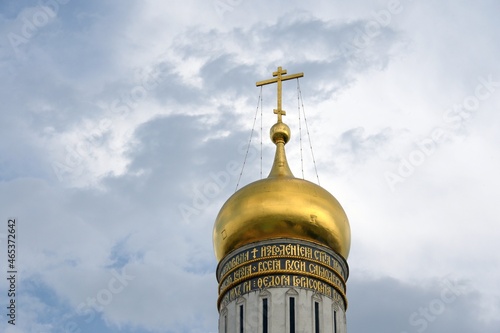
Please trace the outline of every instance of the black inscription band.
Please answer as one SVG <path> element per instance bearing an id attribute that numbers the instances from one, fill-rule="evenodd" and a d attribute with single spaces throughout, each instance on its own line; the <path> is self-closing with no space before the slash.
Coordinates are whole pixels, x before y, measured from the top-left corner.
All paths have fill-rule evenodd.
<path id="1" fill-rule="evenodd" d="M 229 303 L 241 296 L 252 291 L 261 290 L 266 288 L 279 287 L 293 287 L 310 289 L 315 291 L 344 305 L 344 311 L 347 307 L 347 300 L 344 293 L 328 283 L 313 277 L 295 274 L 275 274 L 258 277 L 254 277 L 240 283 L 227 290 L 226 292 L 220 295 L 217 304 L 219 311 Z"/>
<path id="2" fill-rule="evenodd" d="M 309 289 L 335 300 L 347 307 L 347 299 L 345 295 L 346 287 L 345 282 L 348 275 L 348 267 L 345 259 L 330 249 L 313 243 L 297 240 L 270 240 L 242 247 L 230 254 L 221 261 L 217 269 L 217 279 L 219 283 L 219 294 L 218 305 L 219 311 L 230 302 L 247 293 L 267 288 L 280 287 L 295 287 Z"/>
<path id="3" fill-rule="evenodd" d="M 306 259 L 323 264 L 330 267 L 340 275 L 344 282 L 347 278 L 347 265 L 343 259 L 332 251 L 329 251 L 314 244 L 309 244 L 286 242 L 278 242 L 280 243 L 262 244 L 256 245 L 239 251 L 223 259 L 219 265 L 217 271 L 217 278 L 219 282 L 231 271 L 240 266 L 250 261 L 254 261 L 265 258 L 278 258 L 283 257 L 301 259 Z"/>
<path id="4" fill-rule="evenodd" d="M 278 272 L 285 273 L 308 273 L 312 276 L 323 278 L 336 287 L 345 293 L 345 282 L 340 274 L 339 274 L 325 265 L 307 260 L 283 258 L 278 259 L 271 259 L 254 261 L 248 264 L 238 266 L 223 277 L 223 279 L 219 285 L 219 294 L 225 293 L 226 289 L 242 281 L 255 276 L 261 276 L 265 274 L 273 274 Z"/>

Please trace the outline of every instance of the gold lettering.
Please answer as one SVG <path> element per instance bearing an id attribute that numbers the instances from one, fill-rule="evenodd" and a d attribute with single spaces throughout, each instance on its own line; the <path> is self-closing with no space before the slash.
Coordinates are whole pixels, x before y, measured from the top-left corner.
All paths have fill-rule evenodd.
<path id="1" fill-rule="evenodd" d="M 306 248 L 306 258 L 312 259 L 312 249 L 310 248 Z"/>
<path id="2" fill-rule="evenodd" d="M 259 278 L 257 282 L 258 288 L 261 289 L 264 287 L 265 281 L 267 281 L 267 277 L 263 277 L 265 278 Z"/>
<path id="3" fill-rule="evenodd" d="M 229 299 L 229 295 L 227 293 L 222 299 L 220 305 L 221 303 L 220 308 L 224 308 L 230 301 Z"/>
<path id="4" fill-rule="evenodd" d="M 230 276 L 228 276 L 221 284 L 219 289 L 221 290 L 225 289 L 226 286 L 232 283 L 232 277 Z"/>
<path id="5" fill-rule="evenodd" d="M 234 280 L 236 281 L 245 277 L 251 274 L 252 270 L 251 267 L 253 266 L 249 265 L 246 265 L 234 271 L 233 276 L 234 276 Z"/>
<path id="6" fill-rule="evenodd" d="M 302 246 L 298 245 L 297 246 L 297 250 L 298 256 L 299 256 L 303 257 L 304 255 L 304 248 Z"/>
<path id="7" fill-rule="evenodd" d="M 325 291 L 326 296 L 331 297 L 332 297 L 332 288 L 330 287 L 326 287 L 326 293 Z"/>
<path id="8" fill-rule="evenodd" d="M 305 262 L 301 260 L 286 260 L 285 263 L 285 268 L 286 270 L 299 271 L 306 271 L 306 269 Z"/>
<path id="9" fill-rule="evenodd" d="M 228 271 L 237 266 L 249 260 L 249 251 L 245 251 L 247 252 L 237 254 L 237 255 L 227 262 L 223 267 L 221 271 L 220 277 L 225 275 Z"/>
<path id="10" fill-rule="evenodd" d="M 281 269 L 281 264 L 280 260 L 276 259 L 272 260 L 260 261 L 258 264 L 258 270 L 259 272 L 264 271 L 277 270 Z"/>
<path id="11" fill-rule="evenodd" d="M 333 266 L 336 271 L 345 279 L 346 279 L 346 275 L 343 270 L 342 266 L 335 260 L 334 261 Z"/>
<path id="12" fill-rule="evenodd" d="M 297 252 L 300 257 L 302 257 L 312 259 L 312 250 L 311 248 L 299 245 L 297 245 Z"/>
<path id="13" fill-rule="evenodd" d="M 330 266 L 331 264 L 331 259 L 330 255 L 329 255 L 323 251 L 317 250 L 315 250 L 314 253 L 314 258 L 322 263 L 323 263 Z"/>
<path id="14" fill-rule="evenodd" d="M 279 281 L 276 276 L 270 276 L 268 280 L 268 287 L 274 287 L 279 285 Z"/>
<path id="15" fill-rule="evenodd" d="M 303 277 L 301 277 L 300 281 L 302 286 L 305 288 L 309 288 L 309 282 L 307 278 Z"/>
<path id="16" fill-rule="evenodd" d="M 309 263 L 309 272 L 311 273 L 327 280 L 339 287 L 341 290 L 345 290 L 344 286 L 340 279 L 329 269 L 322 267 L 322 266 L 311 263 L 310 265 Z"/>
<path id="17" fill-rule="evenodd" d="M 296 256 L 296 245 L 291 244 L 287 244 L 286 246 L 286 250 L 285 251 L 286 255 L 295 256 Z"/>
<path id="18" fill-rule="evenodd" d="M 317 274 L 317 265 L 316 265 L 312 263 L 310 263 L 309 266 L 309 272 L 314 273 L 312 274 Z"/>
<path id="19" fill-rule="evenodd" d="M 241 285 L 239 285 L 230 290 L 229 297 L 230 299 L 234 299 L 240 296 L 241 294 Z"/>
<path id="20" fill-rule="evenodd" d="M 262 256 L 260 257 L 265 257 L 273 255 L 271 254 L 272 250 L 272 246 L 264 246 L 261 248 Z"/>
<path id="21" fill-rule="evenodd" d="M 311 284 L 312 289 L 317 290 L 318 290 L 318 282 L 319 281 L 310 279 L 308 280 L 312 283 Z"/>
<path id="22" fill-rule="evenodd" d="M 278 276 L 268 276 L 260 278 L 257 280 L 257 284 L 259 288 L 260 289 L 272 287 L 289 286 L 290 284 L 290 276 L 286 275 L 282 275 Z"/>
<path id="23" fill-rule="evenodd" d="M 314 279 L 300 276 L 293 276 L 292 279 L 292 286 L 303 288 L 311 289 L 316 291 L 329 297 L 331 297 L 335 294 L 333 288 L 322 282 Z"/>

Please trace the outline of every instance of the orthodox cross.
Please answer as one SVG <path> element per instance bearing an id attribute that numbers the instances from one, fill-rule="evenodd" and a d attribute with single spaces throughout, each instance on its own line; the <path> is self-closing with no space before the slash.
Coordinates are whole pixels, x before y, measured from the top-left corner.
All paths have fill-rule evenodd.
<path id="1" fill-rule="evenodd" d="M 278 122 L 282 122 L 282 115 L 286 115 L 286 112 L 282 108 L 282 81 L 303 77 L 305 75 L 302 73 L 293 74 L 287 75 L 283 75 L 288 73 L 280 66 L 277 71 L 273 73 L 274 78 L 257 82 L 255 86 L 261 86 L 274 83 L 277 83 L 277 109 L 274 109 L 274 113 L 278 115 Z"/>

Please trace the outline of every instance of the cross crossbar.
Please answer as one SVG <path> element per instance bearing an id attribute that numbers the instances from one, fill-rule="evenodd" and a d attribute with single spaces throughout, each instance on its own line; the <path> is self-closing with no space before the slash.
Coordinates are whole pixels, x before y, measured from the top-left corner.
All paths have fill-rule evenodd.
<path id="1" fill-rule="evenodd" d="M 282 108 L 282 81 L 289 80 L 302 77 L 305 75 L 303 73 L 299 73 L 287 75 L 287 71 L 280 66 L 277 71 L 273 73 L 274 78 L 256 82 L 256 87 L 276 83 L 277 83 L 277 109 L 274 110 L 274 112 L 278 117 L 278 122 L 282 122 L 282 115 L 286 115 L 286 112 Z"/>

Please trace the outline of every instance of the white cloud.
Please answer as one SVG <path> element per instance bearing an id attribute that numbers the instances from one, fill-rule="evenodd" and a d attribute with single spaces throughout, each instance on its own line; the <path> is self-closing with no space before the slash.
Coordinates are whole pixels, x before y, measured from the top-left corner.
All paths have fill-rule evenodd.
<path id="1" fill-rule="evenodd" d="M 322 186 L 332 192 L 346 209 L 352 226 L 351 279 L 349 286 L 351 329 L 361 331 L 372 324 L 382 330 L 416 331 L 407 318 L 440 295 L 439 282 L 450 274 L 470 284 L 472 291 L 445 309 L 426 331 L 467 331 L 470 322 L 486 332 L 498 330 L 498 296 L 496 292 L 498 256 L 493 253 L 499 235 L 494 214 L 499 182 L 496 122 L 500 91 L 493 82 L 491 94 L 470 113 L 453 106 L 470 102 L 482 80 L 500 81 L 496 63 L 498 30 L 491 3 L 483 1 L 469 5 L 446 2 L 435 3 L 402 1 L 399 10 L 384 2 L 290 4 L 288 9 L 263 2 L 233 1 L 224 13 L 217 12 L 218 1 L 166 4 L 152 1 L 116 6 L 92 2 L 81 4 L 69 1 L 22 46 L 21 54 L 14 53 L 7 38 L 1 42 L 0 69 L 5 79 L 0 84 L 2 135 L 0 146 L 0 210 L 18 218 L 23 284 L 44 286 L 40 290 L 30 289 L 26 296 L 32 306 L 23 308 L 25 321 L 18 327 L 25 331 L 62 331 L 62 326 L 75 320 L 82 328 L 103 332 L 136 331 L 204 332 L 217 330 L 215 263 L 211 246 L 211 227 L 219 208 L 234 190 L 239 174 L 227 171 L 230 161 L 239 172 L 253 119 L 258 91 L 254 82 L 266 78 L 280 64 L 292 72 L 305 71 L 301 86 Z M 295 83 L 285 83 L 284 106 L 293 136 L 286 150 L 294 173 L 300 177 Z M 41 7 L 10 5 L 0 19 L 2 36 L 23 27 L 22 15 L 34 15 Z M 273 149 L 267 138 L 267 128 L 274 120 L 274 88 L 264 89 L 264 177 L 268 170 Z M 253 148 L 240 186 L 259 177 L 259 155 Z M 384 174 L 397 173 L 405 159 L 416 165 L 392 189 Z M 449 136 L 426 153 L 418 143 L 431 138 L 436 129 L 445 129 Z M 205 186 L 224 173 L 224 182 L 213 195 L 200 198 Z M 86 322 L 89 297 L 102 300 L 91 324 Z M 119 293 L 112 279 L 122 271 L 134 276 Z M 306 175 L 314 181 L 312 164 L 307 160 Z M 447 122 L 447 117 L 461 114 L 460 124 Z M 193 207 L 187 219 L 180 207 Z M 372 312 L 388 320 L 377 321 Z"/>

